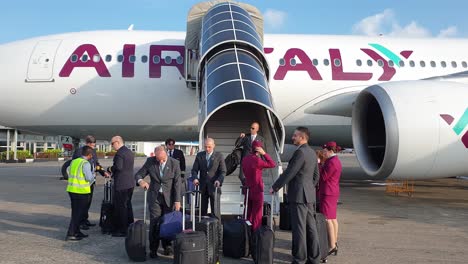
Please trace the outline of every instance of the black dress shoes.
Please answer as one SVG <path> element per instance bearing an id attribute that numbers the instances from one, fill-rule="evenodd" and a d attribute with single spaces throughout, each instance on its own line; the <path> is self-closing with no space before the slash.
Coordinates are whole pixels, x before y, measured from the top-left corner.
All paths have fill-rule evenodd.
<path id="1" fill-rule="evenodd" d="M 96 224 L 92 223 L 88 220 L 85 221 L 85 225 L 86 225 L 90 227 L 96 226 Z"/>
<path id="2" fill-rule="evenodd" d="M 74 235 L 67 235 L 65 239 L 67 241 L 78 241 L 83 239 L 84 238 Z"/>
<path id="3" fill-rule="evenodd" d="M 163 252 L 165 256 L 169 256 L 173 254 L 173 251 L 171 246 L 166 246 L 168 247 L 164 248 L 164 252 Z"/>
<path id="4" fill-rule="evenodd" d="M 85 224 L 81 224 L 80 227 L 80 229 L 85 230 L 89 230 L 89 226 L 88 226 Z"/>
<path id="5" fill-rule="evenodd" d="M 88 237 L 88 235 L 81 232 L 78 233 L 74 235 L 77 237 L 84 238 Z"/>
<path id="6" fill-rule="evenodd" d="M 118 232 L 114 232 L 113 234 L 112 232 L 112 237 L 126 237 L 126 233 Z"/>

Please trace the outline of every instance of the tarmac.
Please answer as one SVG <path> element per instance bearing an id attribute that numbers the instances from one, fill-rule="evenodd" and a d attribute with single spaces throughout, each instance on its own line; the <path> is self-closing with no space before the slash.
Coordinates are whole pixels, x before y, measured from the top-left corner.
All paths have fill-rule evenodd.
<path id="1" fill-rule="evenodd" d="M 330 256 L 327 263 L 467 263 L 468 255 L 468 180 L 453 178 L 416 182 L 414 194 L 410 197 L 406 194 L 394 195 L 385 193 L 385 186 L 380 182 L 366 180 L 353 155 L 340 155 L 344 169 L 341 184 L 341 196 L 338 210 L 339 232 L 339 251 L 337 256 Z M 68 242 L 64 240 L 70 217 L 70 201 L 65 191 L 66 181 L 59 181 L 61 162 L 36 162 L 32 164 L 0 164 L 0 263 L 134 263 L 129 261 L 124 248 L 124 238 L 117 238 L 101 234 L 99 226 L 93 227 L 84 233 L 89 234 L 89 238 L 76 242 Z M 278 230 L 276 234 L 275 263 L 291 263 L 291 232 Z M 99 176 L 98 183 L 90 212 L 90 220 L 97 224 L 99 217 L 100 205 L 103 195 L 103 179 Z M 143 218 L 143 192 L 136 188 L 133 197 L 134 216 L 138 219 Z M 220 263 L 254 263 L 251 259 L 231 259 L 222 257 Z M 147 259 L 151 263 L 172 263 L 172 258 L 162 256 L 157 260 Z M 141 167 L 145 159 L 138 158 L 135 163 L 135 170 Z M 104 166 L 111 165 L 111 160 L 100 160 Z M 187 164 L 192 164 L 193 156 L 188 158 Z"/>

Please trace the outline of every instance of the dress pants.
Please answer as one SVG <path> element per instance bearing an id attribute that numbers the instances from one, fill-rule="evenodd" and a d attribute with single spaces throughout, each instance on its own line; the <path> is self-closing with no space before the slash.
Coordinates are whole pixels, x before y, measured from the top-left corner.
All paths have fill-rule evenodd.
<path id="1" fill-rule="evenodd" d="M 87 209 L 84 215 L 84 217 L 82 221 L 81 220 L 81 224 L 85 224 L 86 222 L 89 218 L 89 210 L 92 202 L 94 190 L 96 183 L 95 185 L 95 182 L 90 186 L 91 192 L 89 195 L 88 203 L 87 205 Z"/>
<path id="2" fill-rule="evenodd" d="M 114 226 L 115 228 L 114 232 L 126 233 L 129 225 L 134 222 L 133 210 L 131 201 L 133 193 L 133 188 L 123 190 L 115 190 L 114 195 L 114 214 L 113 216 L 115 225 Z"/>
<path id="3" fill-rule="evenodd" d="M 172 211 L 172 208 L 168 207 L 165 201 L 163 194 L 159 192 L 153 191 L 149 191 L 148 196 L 148 201 L 150 216 L 150 228 L 149 232 L 150 252 L 157 252 L 159 245 L 159 240 L 160 226 L 161 216 Z M 162 245 L 164 249 L 171 244 L 171 241 L 162 238 Z"/>
<path id="4" fill-rule="evenodd" d="M 263 211 L 264 193 L 262 192 L 260 193 L 249 193 L 249 198 L 247 208 L 247 219 L 251 222 L 252 226 L 252 232 L 254 232 L 259 228 L 261 227 L 262 223 Z"/>
<path id="5" fill-rule="evenodd" d="M 294 259 L 292 263 L 295 264 L 303 264 L 320 263 L 320 256 L 318 236 L 318 232 L 316 227 L 315 214 L 315 203 L 296 203 L 290 202 L 291 209 L 290 211 L 291 215 L 292 237 L 292 255 Z"/>
<path id="6" fill-rule="evenodd" d="M 72 236 L 73 236 L 80 232 L 79 226 L 81 221 L 86 213 L 87 205 L 89 198 L 89 194 L 80 194 L 68 192 L 71 202 L 71 219 L 68 230 L 67 235 Z"/>
<path id="7" fill-rule="evenodd" d="M 214 191 L 211 195 L 206 184 L 203 190 L 202 189 L 201 198 L 201 212 L 202 216 L 204 216 L 208 215 L 207 210 L 208 212 L 208 201 L 210 204 L 210 206 L 212 214 L 219 219 L 220 219 L 220 188 L 218 188 L 218 199 L 219 200 L 215 201 L 215 196 Z M 215 203 L 217 203 L 217 206 L 216 206 L 218 210 L 215 210 Z"/>

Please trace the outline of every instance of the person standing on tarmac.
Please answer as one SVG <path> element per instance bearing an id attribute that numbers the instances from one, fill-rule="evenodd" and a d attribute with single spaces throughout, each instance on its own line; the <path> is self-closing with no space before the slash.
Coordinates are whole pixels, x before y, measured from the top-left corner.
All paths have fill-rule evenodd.
<path id="1" fill-rule="evenodd" d="M 81 232 L 80 223 L 86 213 L 90 194 L 91 192 L 91 185 L 94 181 L 94 176 L 91 170 L 91 165 L 89 161 L 93 156 L 93 148 L 86 146 L 82 148 L 81 157 L 73 160 L 70 167 L 70 174 L 68 179 L 68 183 L 66 191 L 68 192 L 71 202 L 71 219 L 66 238 L 67 241 L 77 241 L 89 236 Z"/>
<path id="2" fill-rule="evenodd" d="M 72 157 L 73 160 L 81 157 L 82 153 L 84 147 L 90 147 L 92 150 L 92 157 L 89 161 L 91 167 L 91 171 L 94 172 L 94 171 L 98 172 L 103 176 L 106 174 L 102 167 L 99 163 L 96 151 L 95 149 L 96 145 L 96 139 L 93 135 L 88 135 L 85 140 L 86 145 L 81 148 L 76 149 Z M 96 224 L 89 222 L 89 210 L 92 202 L 95 184 L 95 178 L 93 172 L 93 181 L 90 187 L 91 189 L 87 205 L 87 209 L 80 224 L 80 229 L 88 230 L 90 226 L 95 226 Z"/>

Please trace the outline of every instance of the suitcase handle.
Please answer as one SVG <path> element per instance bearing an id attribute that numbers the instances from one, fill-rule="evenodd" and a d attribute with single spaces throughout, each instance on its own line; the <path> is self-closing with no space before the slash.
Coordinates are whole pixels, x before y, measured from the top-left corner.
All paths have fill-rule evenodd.
<path id="1" fill-rule="evenodd" d="M 195 205 L 196 201 L 195 200 L 197 191 L 191 191 L 185 193 L 193 196 L 191 200 L 191 204 L 190 217 L 192 221 L 192 230 L 195 231 Z M 185 203 L 186 205 L 185 198 L 186 200 L 185 194 L 182 198 L 182 212 L 183 210 L 182 217 L 182 230 L 184 230 L 186 229 L 185 212 Z"/>
<path id="2" fill-rule="evenodd" d="M 146 223 L 146 219 L 147 205 L 147 189 L 145 189 L 144 192 L 144 215 L 143 222 Z"/>
<path id="3" fill-rule="evenodd" d="M 241 209 L 244 205 L 243 219 L 247 219 L 248 202 L 249 194 L 249 187 L 245 186 L 240 186 L 240 195 L 241 199 L 240 203 L 240 207 Z M 242 202 L 242 196 L 243 198 L 242 190 L 245 189 L 246 189 L 246 195 L 244 197 L 244 202 Z"/>

